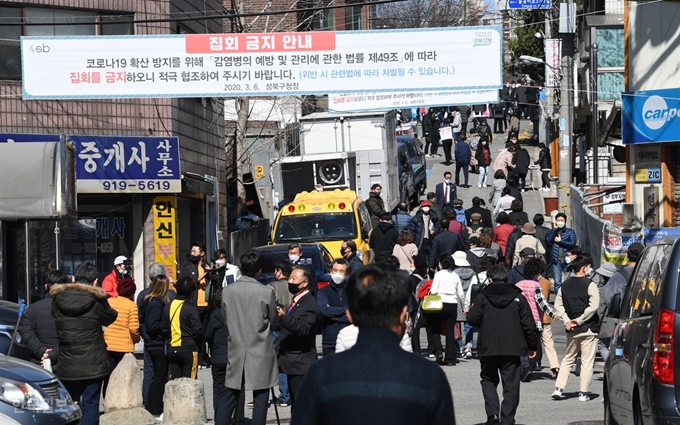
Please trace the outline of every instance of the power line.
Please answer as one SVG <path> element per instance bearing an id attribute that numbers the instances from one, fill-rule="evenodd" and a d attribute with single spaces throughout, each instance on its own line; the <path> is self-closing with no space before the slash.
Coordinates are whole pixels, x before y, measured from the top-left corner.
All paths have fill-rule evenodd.
<path id="1" fill-rule="evenodd" d="M 278 15 L 292 13 L 322 11 L 332 9 L 340 9 L 357 6 L 357 4 L 341 4 L 343 5 L 313 7 L 292 9 L 276 11 L 239 13 L 224 13 L 191 17 L 164 18 L 158 19 L 148 19 L 94 22 L 25 22 L 23 18 L 18 22 L 0 22 L 0 27 L 5 26 L 72 26 L 85 25 L 89 26 L 94 25 L 108 25 L 126 23 L 134 23 L 132 24 L 145 23 L 178 22 L 191 21 L 197 21 L 209 19 L 227 19 L 251 17 Z M 402 2 L 406 0 L 378 0 L 365 3 L 358 3 L 363 6 Z M 62 19 L 70 19 L 65 17 Z"/>

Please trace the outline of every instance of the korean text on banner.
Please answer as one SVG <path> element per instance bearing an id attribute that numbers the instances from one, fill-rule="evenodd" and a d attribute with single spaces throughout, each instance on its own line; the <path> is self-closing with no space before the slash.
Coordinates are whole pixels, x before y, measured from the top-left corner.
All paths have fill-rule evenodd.
<path id="1" fill-rule="evenodd" d="M 396 92 L 485 89 L 500 89 L 502 80 L 502 35 L 500 26 L 355 31 L 251 34 L 210 34 L 60 37 L 21 37 L 23 99 L 59 99 L 252 96 L 346 93 L 350 90 L 354 93 L 383 91 Z M 403 42 L 409 40 L 407 50 Z"/>
<path id="2" fill-rule="evenodd" d="M 547 39 L 545 43 L 546 56 L 545 60 L 548 66 L 545 67 L 546 87 L 552 88 L 556 88 L 560 86 L 560 77 L 561 55 L 561 39 Z"/>
<path id="3" fill-rule="evenodd" d="M 627 250 L 631 243 L 638 242 L 643 242 L 643 234 L 640 232 L 624 232 L 609 223 L 605 223 L 603 227 L 602 252 L 602 262 L 610 262 L 618 265 L 627 264 Z"/>
<path id="4" fill-rule="evenodd" d="M 177 240 L 176 215 L 176 205 L 174 196 L 156 196 L 153 201 L 154 246 L 155 258 L 155 262 L 162 264 L 166 267 L 166 275 L 176 280 Z"/>
<path id="5" fill-rule="evenodd" d="M 472 89 L 470 90 L 432 91 L 412 92 L 372 93 L 338 94 L 329 94 L 328 104 L 330 112 L 361 112 L 365 111 L 430 106 L 472 104 L 498 103 L 498 89 Z"/>
<path id="6" fill-rule="evenodd" d="M 69 136 L 76 146 L 76 172 L 79 193 L 181 193 L 179 142 L 178 137 L 120 137 L 98 136 Z"/>

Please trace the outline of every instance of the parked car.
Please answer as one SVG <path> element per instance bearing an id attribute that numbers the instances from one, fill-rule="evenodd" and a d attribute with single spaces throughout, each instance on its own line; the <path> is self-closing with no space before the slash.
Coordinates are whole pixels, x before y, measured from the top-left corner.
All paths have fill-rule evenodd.
<path id="1" fill-rule="evenodd" d="M 38 366 L 26 361 L 0 354 L 0 419 L 3 424 L 33 425 L 38 424 L 65 425 L 79 425 L 82 414 L 80 407 L 74 403 L 65 387 L 53 374 Z"/>
<path id="2" fill-rule="evenodd" d="M 604 372 L 604 404 L 605 424 L 623 425 L 680 424 L 680 385 L 680 354 L 675 355 L 676 344 L 675 335 L 680 333 L 680 278 L 678 271 L 680 264 L 680 237 L 667 237 L 648 245 L 636 265 L 622 299 L 615 295 L 607 315 L 619 319 L 610 346 L 611 353 L 605 363 Z"/>
<path id="3" fill-rule="evenodd" d="M 333 257 L 323 245 L 315 243 L 301 243 L 302 251 L 302 256 L 299 261 L 300 265 L 310 268 L 316 281 L 317 282 L 310 282 L 311 287 L 315 285 L 320 289 L 328 285 L 331 266 Z M 254 248 L 264 259 L 263 271 L 257 279 L 264 284 L 267 284 L 275 280 L 274 275 L 274 265 L 278 262 L 282 260 L 288 261 L 288 244 L 281 244 L 279 245 L 272 245 L 262 246 Z"/>

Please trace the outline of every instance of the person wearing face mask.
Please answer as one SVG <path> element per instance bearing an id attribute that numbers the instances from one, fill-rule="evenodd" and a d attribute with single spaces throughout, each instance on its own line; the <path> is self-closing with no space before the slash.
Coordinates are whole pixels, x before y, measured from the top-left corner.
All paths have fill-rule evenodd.
<path id="1" fill-rule="evenodd" d="M 590 399 L 588 392 L 591 380 L 597 345 L 599 326 L 599 318 L 597 314 L 599 303 L 599 288 L 587 276 L 592 269 L 592 260 L 584 256 L 578 256 L 571 264 L 575 271 L 575 276 L 565 280 L 558 292 L 555 304 L 555 309 L 564 322 L 565 329 L 567 333 L 567 348 L 559 370 L 552 398 L 556 400 L 561 400 L 572 368 L 579 353 L 581 354 L 580 382 L 578 400 L 584 402 Z"/>
<path id="2" fill-rule="evenodd" d="M 281 372 L 287 375 L 292 408 L 295 412 L 303 379 L 308 370 L 317 359 L 316 342 L 316 332 L 320 316 L 316 301 L 309 290 L 310 275 L 309 270 L 303 267 L 294 267 L 290 275 L 288 281 L 289 292 L 294 296 L 288 308 L 277 307 L 280 330 L 278 357 L 278 364 Z"/>
<path id="3" fill-rule="evenodd" d="M 357 341 L 351 349 L 324 359 L 311 367 L 300 390 L 299 401 L 292 413 L 291 425 L 332 425 L 356 423 L 356 417 L 362 417 L 362 423 L 385 424 L 456 424 L 450 386 L 442 369 L 426 359 L 403 350 L 399 344 L 405 334 L 410 294 L 407 274 L 375 263 L 351 275 L 346 285 L 346 294 L 348 302 L 348 318 L 359 330 Z M 397 390 L 385 392 L 387 387 Z"/>
<path id="4" fill-rule="evenodd" d="M 414 242 L 417 246 L 419 251 L 426 254 L 429 257 L 432 245 L 432 241 L 435 235 L 435 229 L 438 227 L 439 219 L 431 210 L 431 205 L 430 201 L 422 201 L 419 209 L 416 213 L 413 219 L 414 229 Z"/>
<path id="5" fill-rule="evenodd" d="M 348 264 L 348 275 L 363 268 L 364 266 L 363 262 L 357 255 L 357 247 L 355 242 L 351 240 L 346 240 L 342 242 L 340 253 L 341 257 L 346 260 Z"/>
<path id="6" fill-rule="evenodd" d="M 488 143 L 490 142 L 485 138 L 481 138 L 480 143 L 475 153 L 475 157 L 477 160 L 479 168 L 478 184 L 477 185 L 478 188 L 487 188 L 487 177 L 490 165 L 492 160 L 491 153 Z"/>
<path id="7" fill-rule="evenodd" d="M 306 267 L 311 265 L 311 263 L 305 263 L 305 261 L 309 261 L 312 259 L 303 258 L 302 246 L 298 243 L 291 243 L 288 247 L 288 258 L 293 267 L 297 266 L 301 266 Z M 312 273 L 310 281 L 309 289 L 314 297 L 316 298 L 318 291 L 318 280 L 316 274 Z"/>
<path id="8" fill-rule="evenodd" d="M 281 260 L 274 265 L 274 276 L 276 280 L 268 284 L 274 291 L 276 299 L 276 305 L 286 307 L 290 305 L 292 299 L 292 295 L 288 289 L 288 280 L 293 267 L 289 261 Z M 287 375 L 283 373 L 279 373 L 279 389 L 280 393 L 276 401 L 279 407 L 290 407 L 290 396 L 287 379 Z M 272 331 L 275 349 L 277 349 L 280 338 L 280 328 Z"/>
<path id="9" fill-rule="evenodd" d="M 198 282 L 194 292 L 189 301 L 197 307 L 201 324 L 207 323 L 211 290 L 215 289 L 207 287 L 212 277 L 212 269 L 210 265 L 206 263 L 206 252 L 205 245 L 200 242 L 193 242 L 188 257 L 189 262 L 183 265 L 178 274 L 178 279 L 184 277 L 189 277 L 194 279 Z M 199 349 L 199 367 L 209 367 L 210 361 L 206 345 L 207 344 L 201 343 Z M 207 293 L 205 289 L 211 289 Z"/>
<path id="10" fill-rule="evenodd" d="M 110 298 L 114 298 L 118 296 L 117 287 L 125 278 L 129 278 L 130 274 L 128 268 L 127 269 L 129 263 L 127 257 L 121 255 L 114 258 L 114 267 L 111 273 L 105 277 L 102 283 L 102 288 Z"/>
<path id="11" fill-rule="evenodd" d="M 350 324 L 346 316 L 347 302 L 344 292 L 346 279 L 348 275 L 348 264 L 346 260 L 342 259 L 335 259 L 331 265 L 330 284 L 319 291 L 318 295 L 317 304 L 322 320 L 321 326 L 322 332 L 322 348 L 324 357 L 335 352 L 336 342 L 338 334 L 342 329 Z"/>
<path id="12" fill-rule="evenodd" d="M 563 269 L 562 264 L 566 250 L 576 246 L 577 242 L 577 237 L 575 231 L 565 226 L 567 217 L 565 213 L 558 213 L 555 217 L 553 224 L 553 228 L 549 231 L 546 237 L 546 241 L 548 245 L 550 254 L 550 260 L 553 265 L 554 291 L 557 293 L 562 283 L 562 273 Z"/>
<path id="13" fill-rule="evenodd" d="M 583 254 L 580 248 L 575 246 L 567 250 L 565 255 L 564 262 L 562 266 L 563 272 L 562 276 L 562 280 L 565 281 L 575 275 L 575 271 L 573 270 L 572 263 L 575 258 Z"/>
<path id="14" fill-rule="evenodd" d="M 452 181 L 452 173 L 447 170 L 444 174 L 444 181 L 436 185 L 435 192 L 436 196 L 437 204 L 442 212 L 444 212 L 448 209 L 453 208 L 453 202 L 457 197 L 456 191 L 456 187 Z"/>
<path id="15" fill-rule="evenodd" d="M 212 274 L 213 286 L 213 291 L 232 283 L 234 283 L 241 275 L 240 269 L 235 265 L 228 263 L 228 252 L 224 249 L 219 248 L 214 252 L 214 262 L 216 269 Z"/>

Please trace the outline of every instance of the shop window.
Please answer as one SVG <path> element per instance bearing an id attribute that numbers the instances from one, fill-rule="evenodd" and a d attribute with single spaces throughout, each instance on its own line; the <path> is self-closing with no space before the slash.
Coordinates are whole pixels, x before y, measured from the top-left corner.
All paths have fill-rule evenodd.
<path id="1" fill-rule="evenodd" d="M 625 91 L 625 87 L 624 72 L 603 72 L 602 70 L 598 70 L 598 99 L 601 101 L 606 101 L 621 100 L 621 93 Z"/>

